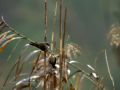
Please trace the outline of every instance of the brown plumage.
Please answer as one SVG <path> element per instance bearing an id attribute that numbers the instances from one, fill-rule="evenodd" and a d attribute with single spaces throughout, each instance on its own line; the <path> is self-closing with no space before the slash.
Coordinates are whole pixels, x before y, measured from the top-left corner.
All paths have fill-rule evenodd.
<path id="1" fill-rule="evenodd" d="M 29 44 L 38 48 L 43 51 L 48 51 L 48 49 L 50 45 L 48 42 L 43 42 L 39 43 L 35 42 L 30 42 Z"/>
<path id="2" fill-rule="evenodd" d="M 48 59 L 49 64 L 51 64 L 53 68 L 57 68 L 55 67 L 56 61 L 56 56 L 55 58 L 54 54 L 51 54 Z"/>

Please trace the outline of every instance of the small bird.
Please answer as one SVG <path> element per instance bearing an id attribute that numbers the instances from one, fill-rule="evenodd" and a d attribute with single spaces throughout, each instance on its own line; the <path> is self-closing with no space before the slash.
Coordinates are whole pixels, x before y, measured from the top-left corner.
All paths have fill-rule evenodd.
<path id="1" fill-rule="evenodd" d="M 51 45 L 47 42 L 43 42 L 39 43 L 35 42 L 30 42 L 29 44 L 38 48 L 43 51 L 48 51 L 48 49 L 50 46 Z"/>
<path id="2" fill-rule="evenodd" d="M 56 56 L 55 58 L 54 54 L 51 54 L 48 59 L 49 64 L 51 64 L 53 68 L 57 68 L 55 67 L 56 61 Z"/>

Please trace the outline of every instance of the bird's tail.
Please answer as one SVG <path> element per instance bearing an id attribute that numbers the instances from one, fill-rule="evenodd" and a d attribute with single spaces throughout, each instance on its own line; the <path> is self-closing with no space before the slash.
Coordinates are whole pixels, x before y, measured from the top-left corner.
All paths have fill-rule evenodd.
<path id="1" fill-rule="evenodd" d="M 33 46 L 38 47 L 38 43 L 36 42 L 30 42 L 29 44 Z"/>

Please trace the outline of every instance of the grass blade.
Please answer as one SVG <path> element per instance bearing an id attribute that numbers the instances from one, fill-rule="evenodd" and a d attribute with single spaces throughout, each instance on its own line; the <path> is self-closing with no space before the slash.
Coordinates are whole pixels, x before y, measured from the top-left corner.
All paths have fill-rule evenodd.
<path id="1" fill-rule="evenodd" d="M 0 53 L 8 44 L 8 43 L 12 41 L 13 40 L 17 39 L 21 39 L 21 37 L 17 37 L 13 38 L 9 40 L 4 43 L 3 44 L 0 48 Z"/>
<path id="2" fill-rule="evenodd" d="M 0 40 L 0 44 L 4 41 L 14 37 L 15 36 L 17 35 L 15 34 L 10 35 L 6 36 Z"/>
<path id="3" fill-rule="evenodd" d="M 12 31 L 10 30 L 0 35 L 0 38 L 5 35 L 6 35 Z"/>

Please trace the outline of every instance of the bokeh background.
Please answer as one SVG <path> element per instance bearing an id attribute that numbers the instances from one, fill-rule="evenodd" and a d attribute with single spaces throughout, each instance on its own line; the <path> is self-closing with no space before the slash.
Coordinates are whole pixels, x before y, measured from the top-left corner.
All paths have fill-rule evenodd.
<path id="1" fill-rule="evenodd" d="M 69 34 L 70 36 L 69 41 L 67 42 L 72 42 L 77 44 L 82 48 L 82 52 L 84 52 L 75 60 L 77 60 L 85 65 L 89 64 L 94 67 L 94 63 L 95 59 L 99 52 L 105 49 L 107 50 L 107 54 L 111 73 L 114 79 L 115 85 L 116 90 L 120 90 L 120 66 L 119 62 L 120 62 L 114 50 L 114 46 L 110 46 L 110 40 L 106 38 L 108 34 L 108 30 L 111 25 L 115 23 L 120 23 L 120 0 L 63 0 L 63 17 L 64 15 L 65 4 L 68 8 L 67 15 L 66 38 L 66 41 Z M 3 16 L 6 22 L 15 30 L 19 32 L 32 40 L 36 41 L 37 42 L 43 42 L 44 40 L 44 21 L 45 23 L 44 15 L 45 11 L 44 10 L 44 0 L 0 0 L 0 16 L 4 15 Z M 103 81 L 104 85 L 108 90 L 112 90 L 112 83 L 109 76 L 105 60 L 105 56 L 103 52 L 98 58 L 97 60 L 96 67 L 97 74 L 101 77 L 99 78 L 104 77 Z M 21 41 L 10 60 L 1 77 L 0 78 L 0 86 L 1 88 L 10 70 L 19 56 L 21 50 L 24 45 L 29 42 L 25 40 L 21 40 Z M 53 21 L 55 4 L 55 0 L 48 0 L 47 3 L 47 17 L 48 15 L 47 22 L 47 40 L 50 44 L 51 40 L 51 36 L 53 27 Z M 9 44 L 0 54 L 0 68 L 2 67 L 17 42 L 17 40 L 10 42 Z M 60 0 L 58 0 L 58 6 L 56 20 L 55 32 L 55 36 L 60 33 L 59 32 L 59 12 Z M 82 90 L 89 90 L 89 89 L 93 84 L 92 82 L 85 78 L 82 85 Z M 27 72 L 31 70 L 29 62 L 33 60 L 35 55 L 25 64 L 24 70 L 22 72 Z M 23 61 L 25 57 L 28 54 L 37 48 L 33 47 L 29 47 L 25 53 L 22 59 Z M 3 90 L 8 90 L 11 88 L 12 84 L 8 84 L 8 86 Z M 91 71 L 86 68 L 84 68 L 80 66 L 80 68 L 81 68 L 87 72 Z M 14 70 L 9 79 L 13 77 L 14 74 L 15 76 L 15 70 Z M 70 67 L 72 71 L 76 70 L 72 67 Z M 59 46 L 59 43 L 57 43 L 57 46 Z M 75 80 L 71 81 L 74 83 Z M 94 86 L 93 90 L 96 88 Z"/>

